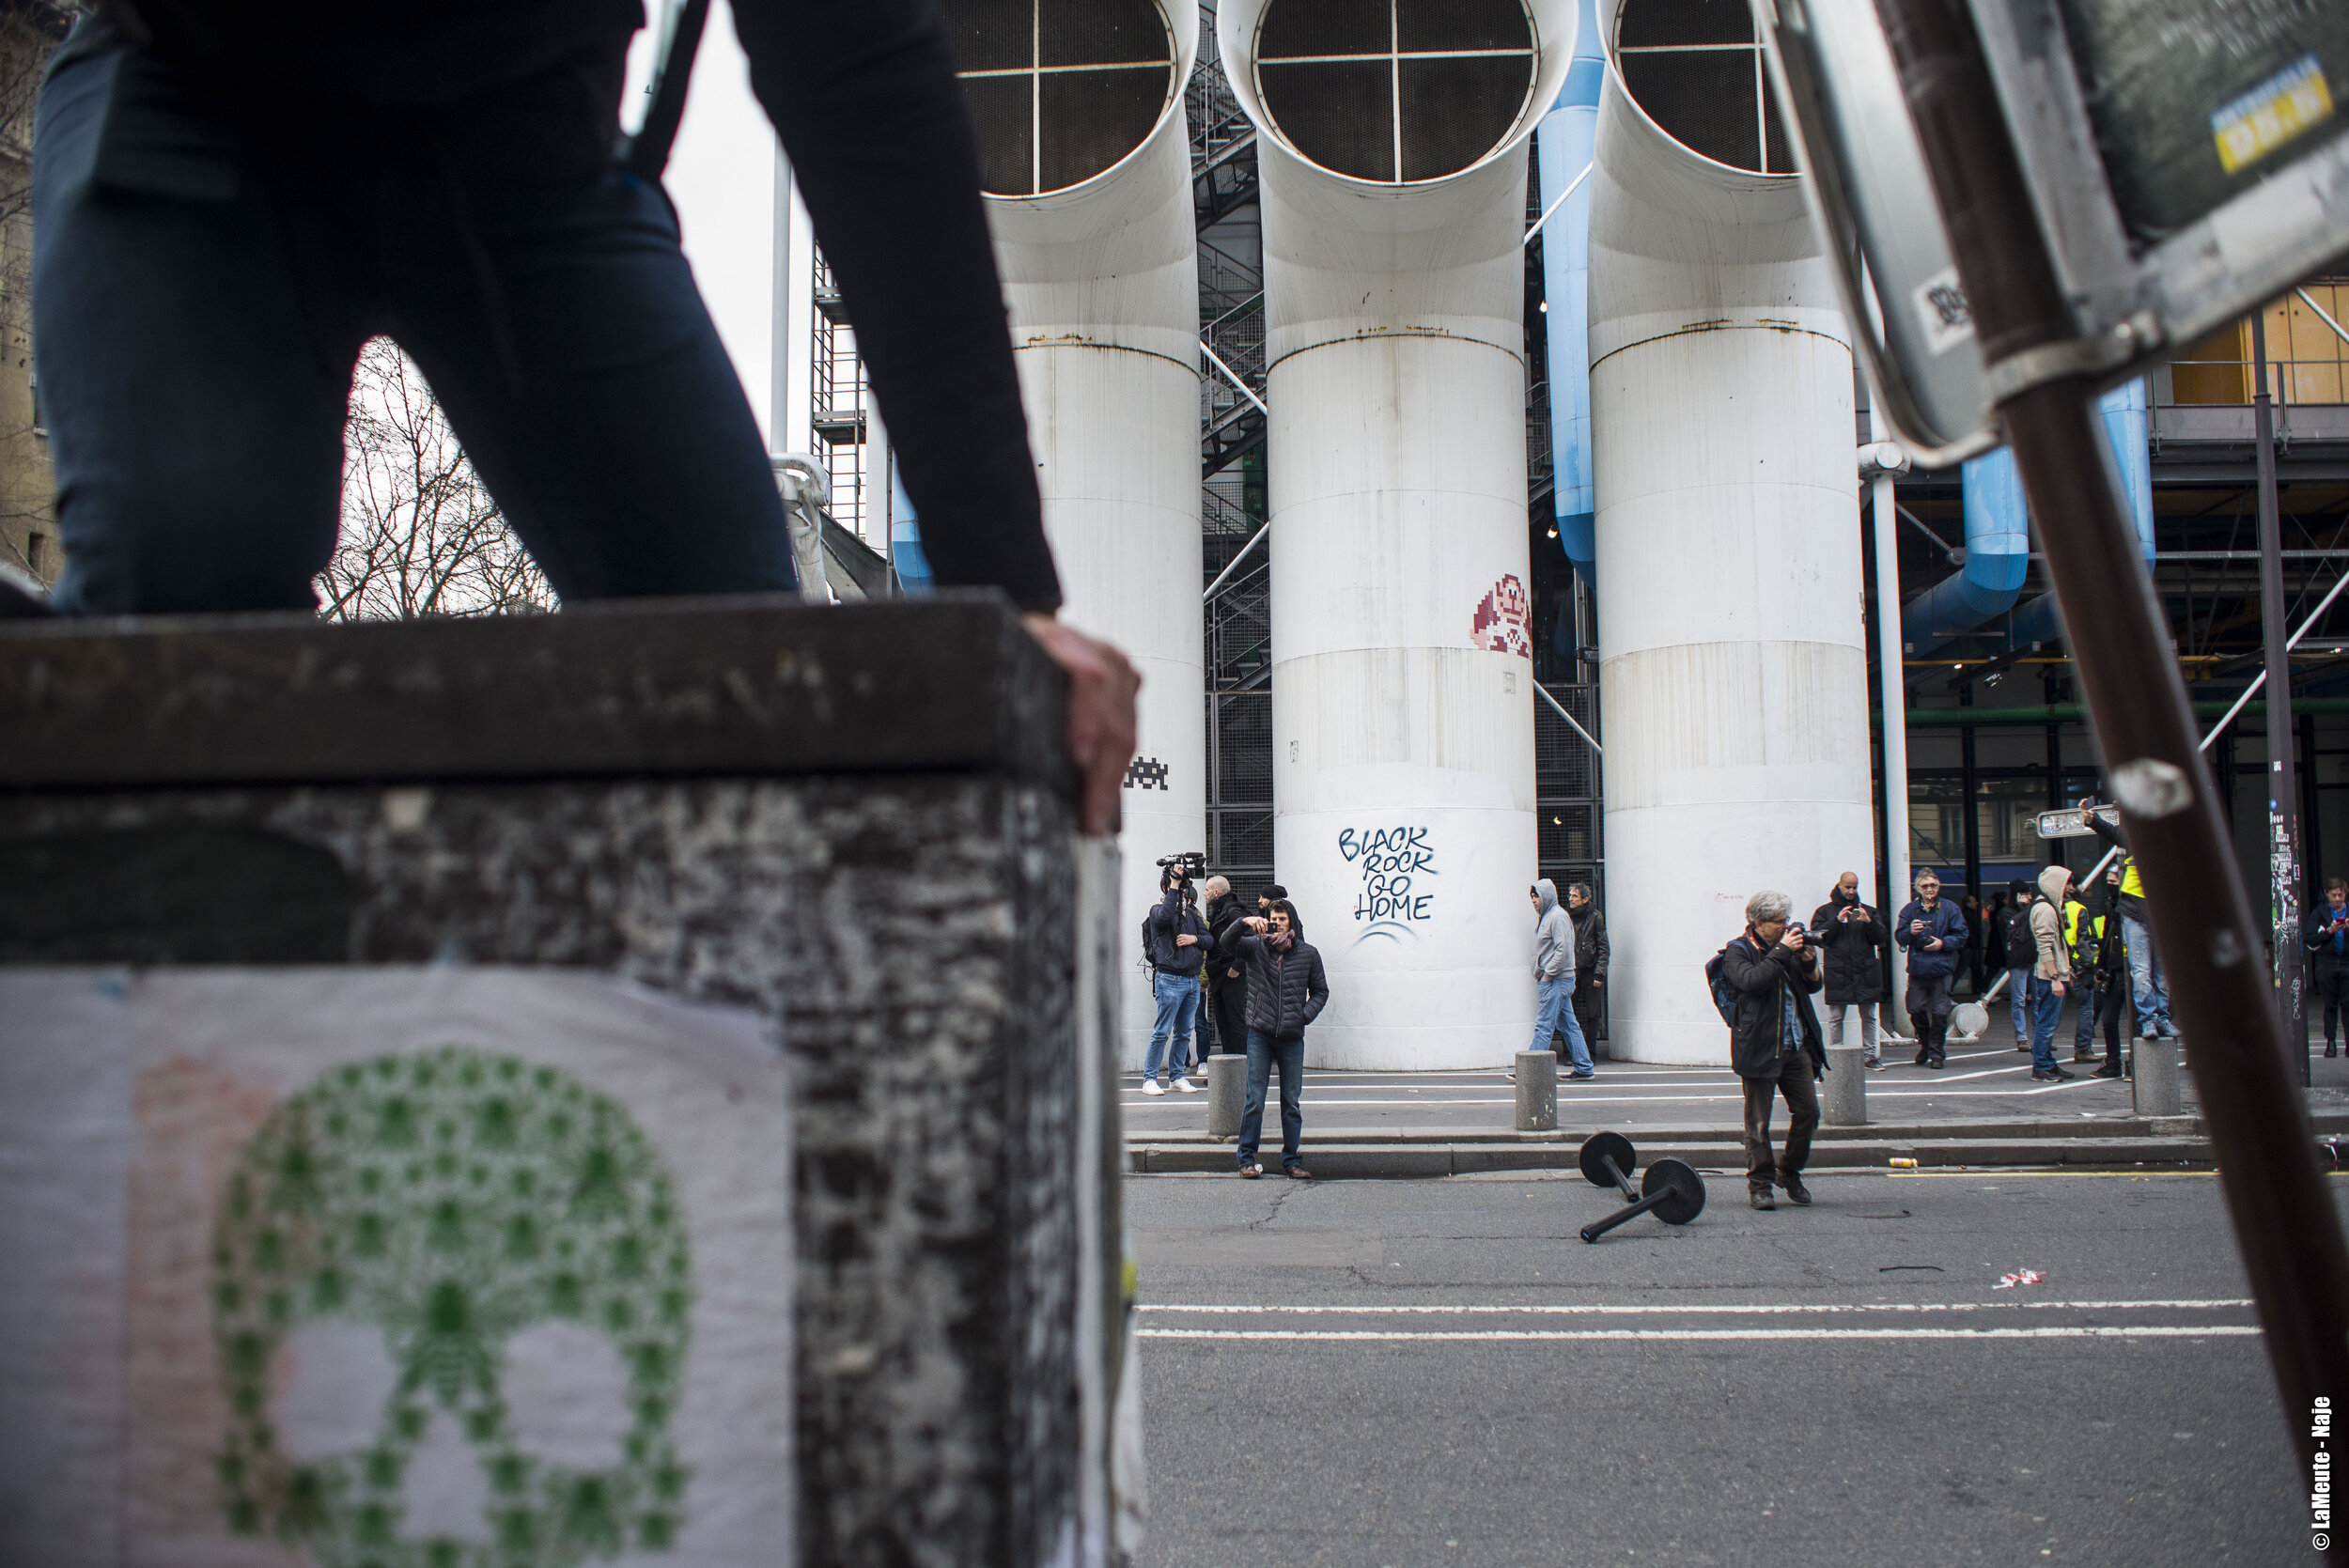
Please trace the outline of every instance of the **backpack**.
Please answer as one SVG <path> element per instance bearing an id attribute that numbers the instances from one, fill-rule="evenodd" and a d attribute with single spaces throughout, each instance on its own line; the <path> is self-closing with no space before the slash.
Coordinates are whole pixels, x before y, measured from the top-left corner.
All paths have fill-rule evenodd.
<path id="1" fill-rule="evenodd" d="M 2034 968 L 2039 960 L 2037 939 L 2031 929 L 2030 915 L 2038 905 L 2034 904 L 2017 908 L 2008 928 L 2006 955 L 2007 968 Z"/>
<path id="2" fill-rule="evenodd" d="M 1735 1030 L 1740 996 L 1725 978 L 1723 964 L 1728 943 L 1704 964 L 1704 973 L 1712 1000 L 1724 1023 Z"/>

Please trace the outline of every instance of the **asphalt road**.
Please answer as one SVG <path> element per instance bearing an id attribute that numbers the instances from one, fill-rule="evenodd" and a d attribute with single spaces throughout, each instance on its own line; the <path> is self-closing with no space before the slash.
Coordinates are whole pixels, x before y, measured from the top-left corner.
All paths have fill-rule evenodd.
<path id="1" fill-rule="evenodd" d="M 2128 1566 L 2313 1563 L 2304 1500 L 2214 1179 L 2204 1175 L 1818 1172 L 1812 1208 L 1752 1212 L 1735 1177 L 1713 1180 L 1707 1212 L 1685 1229 L 1639 1219 L 1591 1247 L 1575 1231 L 1619 1202 L 1571 1176 L 1472 1176 L 1423 1182 L 1299 1183 L 1176 1175 L 1130 1179 L 1125 1200 L 1141 1267 L 1144 1406 L 1153 1519 L 1139 1568 L 1417 1568 L 1421 1565 L 2083 1563 Z M 2045 1281 L 1998 1289 L 2001 1277 L 2025 1268 Z"/>

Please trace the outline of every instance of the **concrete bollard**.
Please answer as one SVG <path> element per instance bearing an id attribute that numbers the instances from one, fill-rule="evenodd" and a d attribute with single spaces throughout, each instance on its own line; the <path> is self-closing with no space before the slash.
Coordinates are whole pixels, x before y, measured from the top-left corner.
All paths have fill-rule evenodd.
<path id="1" fill-rule="evenodd" d="M 1557 1126 L 1557 1057 L 1548 1050 L 1519 1051 L 1515 1057 L 1516 1083 L 1516 1129 L 1520 1132 L 1554 1130 Z"/>
<path id="2" fill-rule="evenodd" d="M 127 1560 L 357 1560 L 377 1555 L 360 1522 L 379 1508 L 410 1536 L 494 1539 L 507 1518 L 552 1542 L 560 1524 L 535 1491 L 493 1514 L 479 1467 L 500 1452 L 532 1474 L 594 1452 L 611 1541 L 644 1545 L 667 1568 L 874 1561 L 1026 1568 L 1109 1533 L 1125 1337 L 1115 1059 L 1123 953 L 1113 853 L 1079 841 L 1058 672 L 1000 600 L 947 594 L 918 602 L 813 608 L 784 598 L 600 605 L 553 615 L 334 627 L 305 615 L 0 623 L 0 1158 L 10 1177 L 0 1217 L 0 1561 L 84 1568 Z M 465 1369 L 461 1406 L 398 1382 L 416 1312 L 456 1323 L 432 1366 Z M 413 1432 L 416 1514 L 371 1469 L 378 1432 Z M 466 1424 L 526 1387 L 536 1425 L 491 1449 Z M 293 1456 L 321 1478 L 323 1507 L 288 1506 Z"/>
<path id="3" fill-rule="evenodd" d="M 1834 1126 L 1858 1126 L 1867 1125 L 1865 1051 L 1858 1043 L 1827 1046 L 1828 1070 L 1821 1087 L 1821 1112 L 1824 1125 Z"/>
<path id="4" fill-rule="evenodd" d="M 1207 1130 L 1210 1137 L 1228 1139 L 1237 1138 L 1244 1108 L 1247 1074 L 1246 1056 L 1220 1054 L 1209 1058 L 1206 1063 L 1208 1102 Z"/>
<path id="5" fill-rule="evenodd" d="M 2179 1040 L 2144 1038 L 2136 1041 L 2132 1050 L 2133 1067 L 2133 1108 L 2139 1116 L 2174 1116 L 2182 1113 L 2182 1051 Z"/>

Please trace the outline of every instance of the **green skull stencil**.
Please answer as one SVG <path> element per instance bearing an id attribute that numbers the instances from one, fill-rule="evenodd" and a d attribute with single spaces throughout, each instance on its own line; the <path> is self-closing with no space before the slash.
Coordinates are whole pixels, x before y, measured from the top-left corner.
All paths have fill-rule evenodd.
<path id="1" fill-rule="evenodd" d="M 233 1420 L 218 1463 L 230 1528 L 305 1547 L 321 1568 L 568 1568 L 629 1548 L 667 1548 L 679 1529 L 688 1478 L 668 1431 L 682 1380 L 692 1294 L 690 1246 L 672 1177 L 623 1109 L 556 1068 L 450 1046 L 339 1067 L 278 1105 L 254 1137 L 226 1186 L 213 1240 L 213 1327 Z M 587 1468 L 533 1452 L 509 1418 L 507 1344 L 519 1332 L 551 1322 L 605 1337 L 626 1376 L 614 1462 Z M 272 1409 L 273 1366 L 287 1336 L 304 1326 L 343 1324 L 381 1332 L 394 1387 L 369 1438 L 351 1452 L 295 1459 L 285 1451 Z M 403 1514 L 403 1483 L 428 1426 L 456 1421 L 484 1483 L 485 1516 L 466 1531 L 423 1535 Z"/>

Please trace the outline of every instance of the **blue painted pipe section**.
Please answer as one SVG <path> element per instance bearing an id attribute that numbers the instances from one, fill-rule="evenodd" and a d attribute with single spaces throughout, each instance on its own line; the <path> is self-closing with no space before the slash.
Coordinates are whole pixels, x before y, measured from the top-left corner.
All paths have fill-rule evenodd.
<path id="1" fill-rule="evenodd" d="M 1962 470 L 1965 560 L 1961 569 L 1911 601 L 1903 611 L 1902 632 L 1906 653 L 1911 657 L 1928 656 L 1959 636 L 2011 610 L 2028 575 L 2030 547 L 2027 505 L 2012 452 L 2002 449 L 1967 461 Z"/>
<path id="2" fill-rule="evenodd" d="M 1587 326 L 1588 227 L 1592 183 L 1587 179 L 1543 226 L 1548 388 L 1555 481 L 1553 504 L 1560 542 L 1570 560 L 1587 578 L 1595 559 Z M 1541 210 L 1545 211 L 1592 162 L 1596 111 L 1605 70 L 1601 39 L 1592 0 L 1580 0 L 1576 54 L 1557 101 L 1536 129 Z"/>
<path id="3" fill-rule="evenodd" d="M 2100 409 L 2108 443 L 2139 538 L 2140 556 L 2150 565 L 2156 555 L 2150 462 L 2147 382 L 2139 379 L 2111 391 L 2101 399 Z M 2015 613 L 2010 629 L 2009 647 L 2066 641 L 2066 631 L 2053 593 L 2041 596 Z"/>
<path id="4" fill-rule="evenodd" d="M 902 589 L 909 594 L 929 593 L 934 583 L 931 569 L 921 541 L 918 520 L 898 474 L 897 465 L 891 464 L 893 507 L 890 530 L 890 553 Z"/>
<path id="5" fill-rule="evenodd" d="M 1908 604 L 1903 612 L 1903 637 L 1908 657 L 1927 657 L 2013 608 L 2028 572 L 2029 532 L 2026 502 L 2011 451 L 2004 448 L 1965 463 L 1962 473 L 1967 558 L 1963 568 Z M 2099 403 L 2105 432 L 2146 561 L 2154 559 L 2155 548 L 2146 383 L 2139 379 L 2107 394 Z M 2063 634 L 2053 594 L 2042 596 L 2014 613 L 2008 646 L 2060 641 Z"/>

